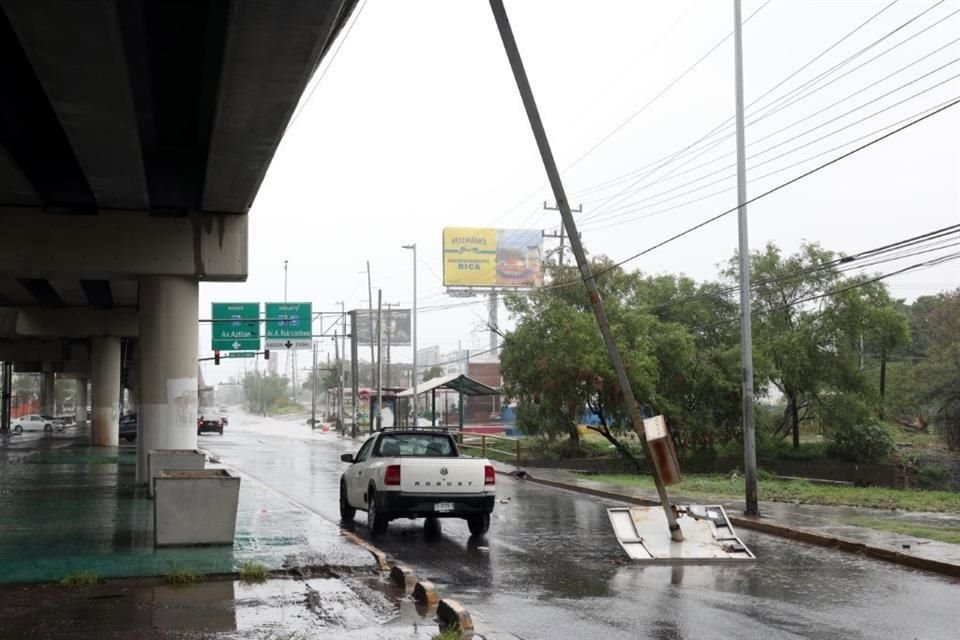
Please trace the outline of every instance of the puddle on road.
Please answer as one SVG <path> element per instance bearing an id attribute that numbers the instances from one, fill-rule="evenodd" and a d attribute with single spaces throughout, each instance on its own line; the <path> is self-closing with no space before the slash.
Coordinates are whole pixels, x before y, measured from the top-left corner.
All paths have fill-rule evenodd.
<path id="1" fill-rule="evenodd" d="M 379 576 L 346 578 L 276 579 L 260 584 L 249 584 L 228 580 L 214 580 L 190 586 L 173 586 L 166 584 L 111 583 L 86 590 L 67 590 L 56 585 L 0 589 L 5 605 L 0 612 L 0 637 L 38 637 L 67 633 L 72 638 L 141 638 L 154 639 L 174 637 L 270 640 L 276 638 L 295 639 L 311 637 L 340 638 L 355 640 L 430 639 L 437 630 L 432 611 L 419 611 L 410 598 L 400 593 Z"/>

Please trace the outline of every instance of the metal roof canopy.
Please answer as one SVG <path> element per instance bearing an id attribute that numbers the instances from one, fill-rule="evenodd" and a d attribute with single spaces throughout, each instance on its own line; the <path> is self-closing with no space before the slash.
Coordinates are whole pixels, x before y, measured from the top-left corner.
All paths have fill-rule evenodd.
<path id="1" fill-rule="evenodd" d="M 412 398 L 415 404 L 417 396 L 430 392 L 432 399 L 431 421 L 432 426 L 436 426 L 436 393 L 438 389 L 448 389 L 458 392 L 458 415 L 459 429 L 463 432 L 464 420 L 464 396 L 489 396 L 500 395 L 500 391 L 471 378 L 462 374 L 453 374 L 433 379 L 405 390 L 397 394 L 397 398 Z M 416 409 L 413 414 L 416 416 Z"/>
<path id="2" fill-rule="evenodd" d="M 411 397 L 444 388 L 452 390 L 468 396 L 483 396 L 500 395 L 500 391 L 462 374 L 448 374 L 450 375 L 432 379 L 426 382 L 407 389 L 397 394 L 397 397 Z"/>

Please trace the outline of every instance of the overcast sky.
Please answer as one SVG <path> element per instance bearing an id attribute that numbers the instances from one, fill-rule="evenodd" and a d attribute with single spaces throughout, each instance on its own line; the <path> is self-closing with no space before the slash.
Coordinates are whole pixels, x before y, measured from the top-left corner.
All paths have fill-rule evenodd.
<path id="1" fill-rule="evenodd" d="M 419 347 L 486 349 L 484 298 L 459 301 L 446 296 L 440 281 L 443 226 L 558 229 L 559 214 L 541 209 L 544 200 L 554 201 L 487 1 L 479 0 L 362 1 L 338 53 L 325 58 L 274 158 L 250 214 L 250 275 L 246 284 L 201 284 L 201 317 L 208 318 L 212 301 L 277 301 L 283 298 L 283 260 L 289 260 L 289 301 L 312 301 L 315 311 L 367 307 L 366 261 L 370 260 L 374 290 L 383 289 L 384 303 L 412 303 L 412 255 L 400 245 L 417 242 L 420 316 Z M 638 169 L 654 167 L 734 117 L 734 74 L 732 37 L 686 72 L 733 30 L 731 0 L 621 1 L 513 0 L 506 5 L 571 203 L 584 205 L 578 219 L 587 251 L 622 259 L 736 203 L 733 129 L 724 129 L 645 179 Z M 877 0 L 744 0 L 744 56 L 747 128 L 749 196 L 755 196 L 960 95 L 960 0 L 899 0 Z M 804 239 L 847 254 L 960 222 L 960 105 L 749 206 L 751 246 L 771 242 L 793 252 Z M 732 215 L 627 265 L 647 273 L 682 272 L 698 279 L 712 278 L 737 247 L 736 215 Z M 959 286 L 958 261 L 888 280 L 893 295 L 907 299 Z M 873 16 L 873 20 L 753 106 L 754 101 Z M 208 381 L 216 382 L 235 372 L 236 363 L 204 368 Z M 209 325 L 201 325 L 201 355 L 209 355 Z M 887 272 L 923 258 L 873 267 Z M 394 360 L 410 360 L 410 349 L 395 349 Z M 870 48 L 824 77 L 816 78 L 865 48 Z M 428 309 L 453 302 L 468 303 L 456 309 Z"/>

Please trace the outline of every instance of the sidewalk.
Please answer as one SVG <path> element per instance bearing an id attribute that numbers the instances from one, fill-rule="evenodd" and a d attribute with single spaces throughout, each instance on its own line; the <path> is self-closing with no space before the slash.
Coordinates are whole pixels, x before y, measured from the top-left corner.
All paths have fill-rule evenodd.
<path id="1" fill-rule="evenodd" d="M 249 477 L 242 476 L 235 544 L 231 547 L 154 548 L 153 541 L 153 506 L 144 488 L 134 486 L 135 452 L 134 447 L 95 447 L 76 445 L 38 451 L 0 465 L 0 513 L 5 514 L 0 524 L 0 584 L 58 581 L 71 572 L 92 571 L 102 577 L 162 576 L 174 567 L 184 567 L 206 574 L 233 573 L 246 562 L 264 565 L 268 570 L 307 570 L 311 567 L 324 567 L 345 572 L 373 571 L 376 566 L 372 554 L 343 538 L 337 525 L 299 507 Z"/>
<path id="2" fill-rule="evenodd" d="M 960 514 L 951 514 L 794 504 L 774 502 L 760 502 L 760 519 L 743 517 L 744 501 L 720 500 L 734 525 L 823 545 L 846 549 L 911 566 L 960 577 L 960 545 L 941 542 L 850 524 L 859 519 L 911 523 L 928 523 L 960 529 Z M 639 504 L 660 504 L 655 491 L 593 480 L 586 476 L 567 470 L 537 468 L 527 472 L 527 479 L 556 487 Z M 678 504 L 700 504 L 702 500 L 672 494 L 671 499 Z M 511 473 L 517 470 L 512 464 L 494 463 L 500 473 Z"/>

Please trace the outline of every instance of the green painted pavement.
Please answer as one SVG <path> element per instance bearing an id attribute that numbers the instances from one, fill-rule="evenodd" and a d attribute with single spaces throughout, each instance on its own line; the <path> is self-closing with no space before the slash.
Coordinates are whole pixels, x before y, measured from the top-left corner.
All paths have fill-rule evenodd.
<path id="1" fill-rule="evenodd" d="M 262 485 L 246 477 L 241 481 L 236 540 L 232 547 L 153 548 L 153 502 L 146 497 L 146 490 L 135 486 L 135 453 L 132 447 L 113 448 L 77 446 L 32 455 L 16 463 L 0 465 L 0 584 L 55 581 L 72 572 L 92 571 L 103 577 L 161 576 L 177 566 L 204 573 L 230 573 L 246 562 L 260 563 L 273 571 L 298 564 L 349 566 L 370 566 L 370 554 L 342 540 L 337 526 L 293 504 Z"/>

